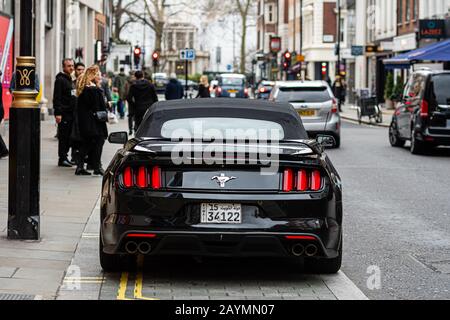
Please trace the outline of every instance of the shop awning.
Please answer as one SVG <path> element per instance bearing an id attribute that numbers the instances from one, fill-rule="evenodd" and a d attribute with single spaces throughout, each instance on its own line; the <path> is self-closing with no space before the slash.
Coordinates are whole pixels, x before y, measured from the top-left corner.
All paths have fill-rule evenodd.
<path id="1" fill-rule="evenodd" d="M 404 54 L 399 55 L 393 58 L 383 60 L 386 69 L 396 69 L 409 68 L 412 63 L 419 61 L 432 61 L 443 62 L 450 61 L 450 38 L 449 40 L 441 41 L 422 48 L 417 49 Z"/>

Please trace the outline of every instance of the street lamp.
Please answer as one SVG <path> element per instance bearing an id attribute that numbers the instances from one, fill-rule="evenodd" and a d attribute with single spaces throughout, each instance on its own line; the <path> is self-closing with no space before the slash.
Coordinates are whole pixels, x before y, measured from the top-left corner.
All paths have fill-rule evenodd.
<path id="1" fill-rule="evenodd" d="M 16 88 L 13 93 L 14 99 L 10 114 L 10 142 L 9 175 L 8 239 L 15 240 L 39 240 L 40 236 L 40 141 L 41 134 L 40 123 L 40 110 L 36 98 L 38 94 L 35 89 L 35 74 L 36 70 L 35 59 L 32 55 L 33 39 L 33 0 L 20 0 L 20 43 L 20 57 L 17 57 L 16 74 Z"/>

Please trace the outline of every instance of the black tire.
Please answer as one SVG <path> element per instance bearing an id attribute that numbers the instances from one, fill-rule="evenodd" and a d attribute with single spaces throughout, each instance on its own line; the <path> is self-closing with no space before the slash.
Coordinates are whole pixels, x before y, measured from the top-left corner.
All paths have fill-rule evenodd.
<path id="1" fill-rule="evenodd" d="M 103 246 L 102 238 L 100 235 L 99 248 L 99 252 L 100 264 L 102 268 L 105 272 L 120 272 L 132 270 L 135 266 L 135 261 L 136 261 L 135 257 L 126 255 L 112 255 L 104 253 Z"/>
<path id="2" fill-rule="evenodd" d="M 420 155 L 424 154 L 426 148 L 424 143 L 420 141 L 419 142 L 416 138 L 416 136 L 413 128 L 411 135 L 411 145 L 410 150 L 412 154 L 416 155 Z"/>
<path id="3" fill-rule="evenodd" d="M 394 127 L 394 123 L 392 123 L 389 130 L 389 140 L 392 147 L 404 147 L 406 142 L 405 140 L 399 138 L 397 130 Z"/>
<path id="4" fill-rule="evenodd" d="M 341 138 L 340 136 L 336 136 L 335 138 L 336 144 L 334 147 L 335 149 L 339 149 L 341 146 Z"/>
<path id="5" fill-rule="evenodd" d="M 305 258 L 305 268 L 308 272 L 316 274 L 335 274 L 339 272 L 342 266 L 343 246 L 343 242 L 341 239 L 341 245 L 336 258 L 328 259 L 323 259 Z"/>

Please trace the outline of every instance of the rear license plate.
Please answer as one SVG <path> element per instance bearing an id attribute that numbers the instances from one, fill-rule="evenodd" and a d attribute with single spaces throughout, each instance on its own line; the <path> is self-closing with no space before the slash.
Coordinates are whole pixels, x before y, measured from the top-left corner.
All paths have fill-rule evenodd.
<path id="1" fill-rule="evenodd" d="M 448 120 L 447 121 L 447 128 L 450 128 L 450 119 Z"/>
<path id="2" fill-rule="evenodd" d="M 300 116 L 305 117 L 314 117 L 316 114 L 315 110 L 299 110 L 298 112 Z"/>
<path id="3" fill-rule="evenodd" d="M 208 224 L 242 224 L 242 208 L 241 204 L 233 204 L 205 203 L 201 205 L 201 223 Z"/>

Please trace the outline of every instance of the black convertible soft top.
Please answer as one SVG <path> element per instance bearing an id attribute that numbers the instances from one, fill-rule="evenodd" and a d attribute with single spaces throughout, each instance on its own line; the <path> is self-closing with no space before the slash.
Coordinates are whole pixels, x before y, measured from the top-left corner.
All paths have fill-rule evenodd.
<path id="1" fill-rule="evenodd" d="M 200 99 L 178 100 L 159 102 L 153 105 L 147 113 L 139 129 L 136 134 L 136 138 L 153 137 L 151 138 L 161 137 L 161 130 L 164 124 L 168 121 L 176 119 L 214 117 L 254 119 L 272 121 L 280 124 L 283 128 L 285 132 L 285 140 L 291 140 L 308 139 L 308 135 L 304 127 L 301 119 L 299 115 L 291 105 L 287 103 L 278 103 L 259 100 L 237 99 L 216 98 L 214 99 Z"/>

